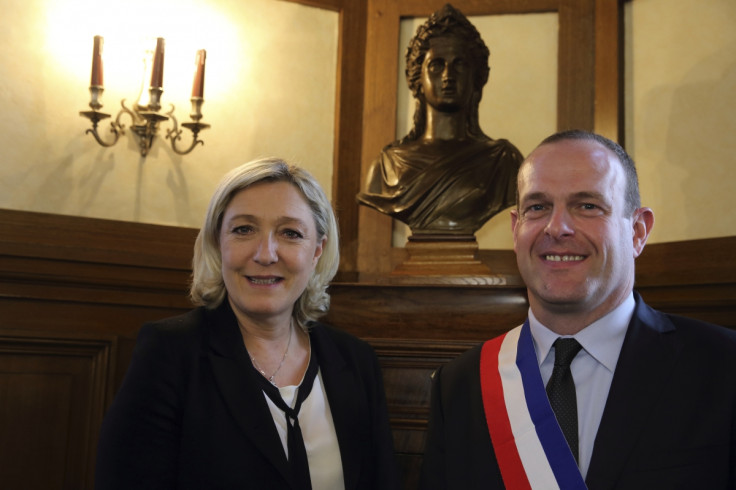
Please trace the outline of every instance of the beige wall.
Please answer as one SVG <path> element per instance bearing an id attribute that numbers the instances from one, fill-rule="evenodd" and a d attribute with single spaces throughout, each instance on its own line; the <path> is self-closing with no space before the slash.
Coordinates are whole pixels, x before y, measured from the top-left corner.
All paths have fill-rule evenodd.
<path id="1" fill-rule="evenodd" d="M 627 148 L 637 161 L 640 174 L 642 201 L 655 210 L 656 221 L 651 241 L 663 242 L 736 235 L 736 215 L 731 206 L 736 185 L 736 0 L 633 0 L 626 8 L 626 132 Z"/>
<path id="2" fill-rule="evenodd" d="M 301 162 L 331 191 L 338 14 L 276 0 L 230 0 L 95 1 L 91 0 L 0 0 L 0 105 L 0 208 L 26 210 L 193 227 L 198 227 L 211 192 L 222 174 L 239 163 L 265 155 L 278 155 Z M 736 3 L 732 0 L 633 0 L 626 3 L 626 144 L 639 165 L 644 203 L 654 208 L 657 220 L 652 242 L 736 235 L 736 216 L 728 205 L 736 180 L 736 96 Z M 117 113 L 121 99 L 135 100 L 142 77 L 139 58 L 146 40 L 159 35 L 167 38 L 163 103 L 174 103 L 179 121 L 187 120 L 194 51 L 202 46 L 208 50 L 204 119 L 212 128 L 201 133 L 206 145 L 183 157 L 172 153 L 161 133 L 147 159 L 140 158 L 129 135 L 112 148 L 101 148 L 84 132 L 90 123 L 77 114 L 87 108 L 92 35 L 106 36 L 104 112 Z M 491 50 L 491 77 L 482 105 L 481 126 L 490 136 L 509 138 L 525 153 L 554 127 L 554 63 L 550 63 L 556 29 L 548 14 L 474 18 Z M 478 234 L 482 248 L 511 248 L 506 212 L 490 221 Z M 532 110 L 513 111 L 512 94 L 533 98 Z M 517 49 L 509 62 L 509 49 Z"/>
<path id="3" fill-rule="evenodd" d="M 92 0 L 1 0 L 0 33 L 0 103 L 4 113 L 0 121 L 0 208 L 6 208 L 191 227 L 199 227 L 210 196 L 221 176 L 229 169 L 251 159 L 274 155 L 297 161 L 313 172 L 329 194 L 333 155 L 338 13 L 275 0 L 248 0 L 247 4 L 237 0 L 127 0 L 123 2 Z M 88 108 L 93 35 L 104 35 L 105 89 L 102 111 L 116 114 L 124 97 L 129 108 L 137 97 L 143 75 L 142 58 L 146 45 L 153 46 L 156 35 L 166 38 L 163 105 L 162 113 L 173 103 L 180 123 L 188 120 L 196 49 L 207 48 L 204 120 L 213 127 L 200 133 L 205 144 L 184 157 L 173 153 L 161 129 L 148 158 L 140 157 L 131 134 L 123 136 L 114 148 L 102 148 L 85 131 L 91 124 L 77 113 Z M 100 123 L 106 138 L 110 124 Z M 189 134 L 184 134 L 182 144 L 189 144 Z M 121 122 L 131 124 L 127 115 Z"/>

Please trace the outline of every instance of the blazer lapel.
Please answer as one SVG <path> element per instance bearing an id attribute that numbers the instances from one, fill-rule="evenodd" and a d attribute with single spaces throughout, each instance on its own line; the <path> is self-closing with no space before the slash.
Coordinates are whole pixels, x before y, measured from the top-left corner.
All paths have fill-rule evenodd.
<path id="1" fill-rule="evenodd" d="M 226 299 L 222 305 L 211 312 L 207 327 L 210 347 L 208 355 L 217 385 L 232 416 L 241 430 L 254 444 L 283 476 L 286 481 L 291 481 L 287 460 L 274 424 L 263 422 L 272 420 L 272 416 L 252 368 L 234 315 Z"/>
<path id="2" fill-rule="evenodd" d="M 360 446 L 363 442 L 357 429 L 361 421 L 366 419 L 364 403 L 360 403 L 366 399 L 355 389 L 361 385 L 348 365 L 334 342 L 328 335 L 322 326 L 316 325 L 311 330 L 312 346 L 316 353 L 330 407 L 340 449 L 346 490 L 357 488 L 359 478 L 361 455 Z"/>
<path id="3" fill-rule="evenodd" d="M 589 487 L 599 489 L 612 488 L 619 477 L 648 419 L 655 416 L 653 408 L 669 378 L 681 348 L 676 335 L 674 326 L 668 319 L 645 304 L 639 295 L 635 294 L 637 305 L 625 338 L 594 445 L 593 453 L 586 480 Z"/>

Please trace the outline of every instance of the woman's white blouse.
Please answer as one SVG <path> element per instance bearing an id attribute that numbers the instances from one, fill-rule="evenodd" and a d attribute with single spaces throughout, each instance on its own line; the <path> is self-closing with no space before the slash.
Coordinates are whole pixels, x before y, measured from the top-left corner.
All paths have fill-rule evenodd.
<path id="1" fill-rule="evenodd" d="M 319 370 L 310 393 L 303 402 L 298 415 L 299 422 L 307 454 L 312 489 L 344 490 L 344 479 L 339 446 L 330 408 L 322 381 L 321 370 Z M 285 452 L 288 457 L 286 415 L 270 399 L 267 395 L 263 393 L 272 415 Z M 294 407 L 298 386 L 279 387 L 280 394 L 288 406 Z"/>

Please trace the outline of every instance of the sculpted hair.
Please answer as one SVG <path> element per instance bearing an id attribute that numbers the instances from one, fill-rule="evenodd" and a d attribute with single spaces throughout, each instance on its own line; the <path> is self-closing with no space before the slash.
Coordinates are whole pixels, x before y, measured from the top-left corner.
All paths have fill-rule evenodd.
<path id="1" fill-rule="evenodd" d="M 293 315 L 295 322 L 305 330 L 309 322 L 315 320 L 326 313 L 329 307 L 330 299 L 326 289 L 337 271 L 339 263 L 339 248 L 337 222 L 329 200 L 315 178 L 306 170 L 277 158 L 266 158 L 244 164 L 228 172 L 220 182 L 211 199 L 206 213 L 204 223 L 198 234 L 194 247 L 192 283 L 190 289 L 190 297 L 194 303 L 212 309 L 220 305 L 227 295 L 222 273 L 222 262 L 219 240 L 224 212 L 234 196 L 239 192 L 257 183 L 266 182 L 289 182 L 300 191 L 310 208 L 315 221 L 318 239 L 326 238 L 322 253 L 305 290 L 295 304 Z"/>
<path id="2" fill-rule="evenodd" d="M 420 88 L 421 84 L 422 68 L 426 55 L 430 48 L 430 39 L 442 36 L 450 36 L 457 37 L 465 43 L 469 60 L 473 73 L 473 93 L 470 100 L 471 109 L 468 115 L 468 129 L 470 134 L 481 138 L 486 137 L 480 128 L 478 110 L 482 94 L 482 90 L 488 79 L 490 70 L 489 61 L 490 52 L 477 30 L 461 12 L 448 3 L 439 10 L 431 15 L 428 20 L 417 29 L 417 33 L 411 40 L 406 52 L 406 66 L 405 73 L 409 87 L 416 100 L 416 107 L 414 115 L 414 125 L 409 134 L 400 141 L 394 143 L 399 144 L 415 140 L 421 136 L 426 127 L 426 109 Z"/>
<path id="3" fill-rule="evenodd" d="M 641 202 L 637 172 L 634 161 L 624 148 L 617 143 L 601 135 L 587 131 L 578 129 L 575 129 L 558 132 L 544 139 L 539 146 L 550 144 L 566 140 L 583 140 L 594 141 L 602 145 L 615 154 L 621 165 L 624 171 L 626 179 L 625 201 L 627 206 L 625 210 L 628 214 L 633 214 L 635 210 L 641 207 Z"/>

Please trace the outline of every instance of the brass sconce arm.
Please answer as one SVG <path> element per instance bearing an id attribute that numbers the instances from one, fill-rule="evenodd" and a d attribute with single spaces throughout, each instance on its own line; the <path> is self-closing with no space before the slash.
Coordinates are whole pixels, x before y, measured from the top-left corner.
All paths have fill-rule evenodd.
<path id="1" fill-rule="evenodd" d="M 104 88 L 101 86 L 94 86 L 90 86 L 91 99 L 89 106 L 93 109 L 90 111 L 80 111 L 80 115 L 90 119 L 92 123 L 92 128 L 86 130 L 85 134 L 92 134 L 96 141 L 103 147 L 110 147 L 116 144 L 121 134 L 124 134 L 123 125 L 120 124 L 120 112 L 117 116 L 115 120 L 111 122 L 110 132 L 114 135 L 113 140 L 109 142 L 104 141 L 98 132 L 98 123 L 103 120 L 110 117 L 110 114 L 105 113 L 98 111 L 102 106 L 100 101 Z"/>
<path id="2" fill-rule="evenodd" d="M 203 141 L 198 139 L 198 135 L 200 131 L 209 128 L 210 124 L 200 123 L 201 116 L 201 110 L 202 98 L 192 97 L 192 106 L 193 110 L 190 116 L 194 122 L 181 123 L 183 127 L 190 130 L 193 136 L 192 141 L 189 147 L 183 150 L 177 148 L 177 141 L 181 141 L 181 137 L 183 130 L 179 129 L 177 120 L 173 113 L 175 108 L 171 104 L 171 110 L 166 114 L 173 120 L 173 128 L 167 131 L 166 138 L 170 139 L 172 149 L 176 154 L 185 155 L 189 153 L 194 149 L 196 145 L 200 144 L 204 145 Z"/>
<path id="3" fill-rule="evenodd" d="M 120 135 L 124 133 L 122 126 L 119 126 L 116 121 L 111 121 L 110 131 L 114 136 L 112 141 L 106 142 L 101 138 L 98 132 L 98 125 L 99 121 L 110 117 L 110 114 L 103 113 L 95 110 L 90 111 L 80 111 L 80 115 L 86 117 L 92 121 L 92 128 L 86 130 L 85 134 L 91 134 L 100 145 L 106 147 L 110 147 L 116 144 Z"/>

